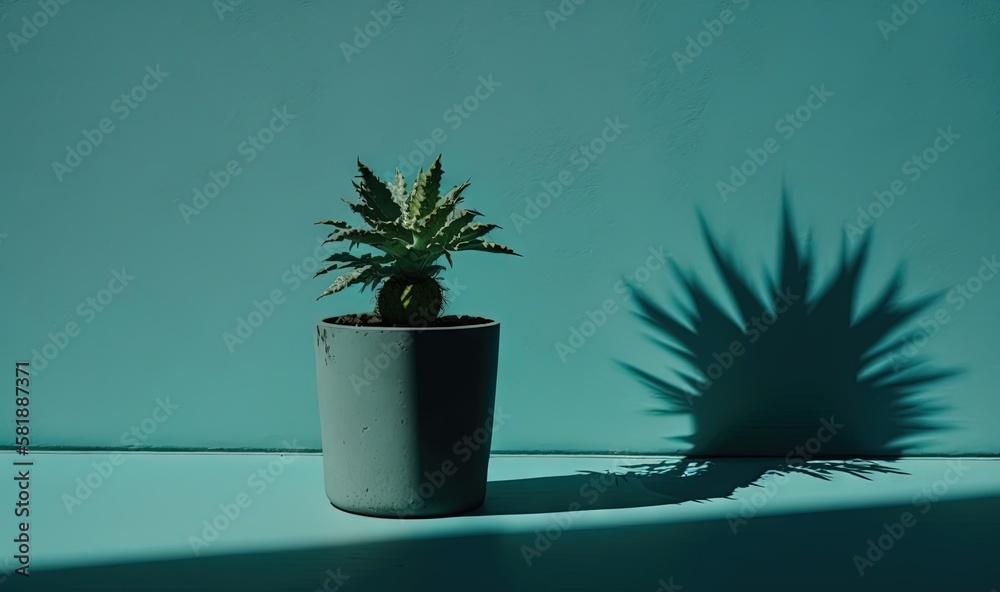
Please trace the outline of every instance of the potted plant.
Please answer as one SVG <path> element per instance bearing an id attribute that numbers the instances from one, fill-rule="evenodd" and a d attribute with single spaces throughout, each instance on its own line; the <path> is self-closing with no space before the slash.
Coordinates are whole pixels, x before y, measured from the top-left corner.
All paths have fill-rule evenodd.
<path id="1" fill-rule="evenodd" d="M 377 292 L 375 311 L 325 318 L 316 326 L 316 365 L 326 494 L 333 505 L 349 512 L 374 516 L 425 517 L 451 515 L 474 509 L 484 502 L 493 422 L 499 339 L 499 322 L 486 318 L 466 316 L 440 316 L 447 299 L 439 275 L 446 268 L 438 263 L 442 255 L 451 266 L 453 252 L 473 250 L 518 255 L 510 248 L 483 238 L 498 225 L 472 221 L 481 214 L 476 210 L 460 208 L 468 181 L 440 196 L 442 171 L 440 155 L 426 171 L 421 170 L 410 188 L 397 168 L 394 181 L 385 182 L 358 160 L 359 176 L 354 183 L 360 202 L 345 202 L 368 226 L 359 229 L 337 219 L 316 222 L 334 227 L 326 242 L 347 242 L 347 249 L 325 259 L 330 264 L 317 271 L 316 277 L 336 270 L 343 271 L 318 298 L 355 286 Z M 373 251 L 354 255 L 353 248 L 364 244 Z"/>

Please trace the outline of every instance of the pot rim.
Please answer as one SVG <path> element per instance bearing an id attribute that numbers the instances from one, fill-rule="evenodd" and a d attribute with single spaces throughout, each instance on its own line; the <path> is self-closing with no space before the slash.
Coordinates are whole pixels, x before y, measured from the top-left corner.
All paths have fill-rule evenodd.
<path id="1" fill-rule="evenodd" d="M 328 322 L 332 317 L 328 317 L 320 320 L 317 324 L 317 327 L 321 327 L 361 331 L 406 332 L 441 331 L 456 331 L 482 329 L 500 325 L 499 321 L 493 320 L 484 323 L 438 327 L 389 327 L 343 324 Z"/>

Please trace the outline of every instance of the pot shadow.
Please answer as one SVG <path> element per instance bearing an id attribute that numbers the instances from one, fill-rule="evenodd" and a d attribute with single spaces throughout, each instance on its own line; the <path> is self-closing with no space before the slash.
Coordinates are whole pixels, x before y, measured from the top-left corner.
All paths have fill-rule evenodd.
<path id="1" fill-rule="evenodd" d="M 658 505 L 732 497 L 737 490 L 757 484 L 765 475 L 797 473 L 829 481 L 837 473 L 869 479 L 874 474 L 907 474 L 891 465 L 920 438 L 948 427 L 934 417 L 946 408 L 921 394 L 928 386 L 958 374 L 956 369 L 933 369 L 924 355 L 903 348 L 921 331 L 908 325 L 941 294 L 905 301 L 900 298 L 904 275 L 902 265 L 864 310 L 858 304 L 859 283 L 870 251 L 869 231 L 853 254 L 842 243 L 840 262 L 824 286 L 816 286 L 812 249 L 802 250 L 796 242 L 787 192 L 783 191 L 783 206 L 776 279 L 765 269 L 764 294 L 741 271 L 732 257 L 721 246 L 700 214 L 702 232 L 724 286 L 724 293 L 714 298 L 694 273 L 686 273 L 670 261 L 689 305 L 676 298 L 667 306 L 634 288 L 637 313 L 665 360 L 660 368 L 651 371 L 621 360 L 616 363 L 666 405 L 651 412 L 658 415 L 687 414 L 694 431 L 682 439 L 689 452 L 680 460 L 619 466 L 605 474 L 591 473 L 490 483 L 486 502 L 478 514 L 560 512 L 575 502 L 590 510 Z M 731 301 L 737 318 L 726 312 L 723 299 Z"/>

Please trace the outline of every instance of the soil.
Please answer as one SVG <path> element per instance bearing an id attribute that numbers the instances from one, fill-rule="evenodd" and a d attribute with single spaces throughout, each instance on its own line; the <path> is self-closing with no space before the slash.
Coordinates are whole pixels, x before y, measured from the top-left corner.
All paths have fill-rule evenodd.
<path id="1" fill-rule="evenodd" d="M 350 314 L 324 319 L 325 323 L 340 325 L 374 327 L 410 327 L 406 325 L 386 323 L 375 313 L 362 313 L 360 314 Z M 426 325 L 426 327 L 455 327 L 481 325 L 494 322 L 493 320 L 481 317 L 468 316 L 446 315 L 438 318 Z M 411 327 L 420 328 L 425 325 L 416 325 Z"/>

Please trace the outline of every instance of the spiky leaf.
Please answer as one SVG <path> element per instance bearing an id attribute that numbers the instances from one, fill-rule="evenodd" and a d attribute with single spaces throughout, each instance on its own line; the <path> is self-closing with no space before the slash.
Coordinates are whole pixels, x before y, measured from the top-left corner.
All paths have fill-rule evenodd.
<path id="1" fill-rule="evenodd" d="M 433 210 L 439 198 L 440 185 L 443 174 L 440 155 L 426 172 L 422 170 L 413 186 L 408 206 L 408 217 L 412 220 L 418 220 L 430 214 Z"/>
<path id="2" fill-rule="evenodd" d="M 361 285 L 362 291 L 368 287 L 374 287 L 387 278 L 403 277 L 412 282 L 435 277 L 446 268 L 435 262 L 442 256 L 453 266 L 452 254 L 458 250 L 481 250 L 500 253 L 517 254 L 505 246 L 481 240 L 491 230 L 499 226 L 472 222 L 481 212 L 469 209 L 457 209 L 463 199 L 462 192 L 469 186 L 468 182 L 454 186 L 444 197 L 440 196 L 443 171 L 439 155 L 425 173 L 422 169 L 410 189 L 398 168 L 393 181 L 386 183 L 375 176 L 371 169 L 358 161 L 360 181 L 353 183 L 361 200 L 355 203 L 344 201 L 353 212 L 361 216 L 368 228 L 356 228 L 341 220 L 321 220 L 316 223 L 333 226 L 334 230 L 324 243 L 342 241 L 347 243 L 347 252 L 333 255 L 325 260 L 330 264 L 317 271 L 317 276 L 336 270 L 353 270 L 341 275 L 321 297 L 341 290 L 350 285 Z M 350 253 L 359 244 L 382 252 L 377 255 L 368 253 L 357 256 Z"/>
<path id="3" fill-rule="evenodd" d="M 362 200 L 373 212 L 378 220 L 385 221 L 392 221 L 400 216 L 400 206 L 393 199 L 392 192 L 387 184 L 376 176 L 371 169 L 358 160 L 359 176 L 363 179 L 361 184 L 354 184 Z"/>
<path id="4" fill-rule="evenodd" d="M 521 256 L 508 247 L 498 243 L 485 241 L 476 241 L 467 242 L 456 246 L 453 250 L 457 251 L 468 250 L 475 250 Z"/>
<path id="5" fill-rule="evenodd" d="M 353 229 L 349 230 L 342 230 L 332 233 L 324 242 L 350 241 L 351 245 L 358 244 L 365 244 L 380 250 L 396 257 L 405 257 L 408 251 L 408 245 L 403 241 L 397 238 L 388 236 L 384 233 L 358 229 Z"/>
<path id="6" fill-rule="evenodd" d="M 372 226 L 376 226 L 383 221 L 379 217 L 379 215 L 371 206 L 364 202 L 359 203 L 355 203 L 342 199 L 343 202 L 355 213 L 359 214 L 367 225 Z"/>
<path id="7" fill-rule="evenodd" d="M 424 239 L 429 239 L 435 236 L 447 222 L 449 217 L 453 215 L 458 204 L 464 200 L 460 192 L 470 185 L 466 183 L 452 189 L 435 207 L 431 213 L 416 223 L 416 230 Z"/>
<path id="8" fill-rule="evenodd" d="M 449 247 L 454 248 L 460 244 L 470 242 L 484 236 L 492 230 L 500 228 L 498 225 L 477 222 L 464 227 L 449 243 Z"/>
<path id="9" fill-rule="evenodd" d="M 357 268 L 367 266 L 380 266 L 391 263 L 394 259 L 391 255 L 386 255 L 374 256 L 368 253 L 358 256 L 348 253 L 337 253 L 325 259 L 324 261 L 330 261 L 334 263 L 317 271 L 313 277 L 316 277 L 337 269 Z"/>
<path id="10" fill-rule="evenodd" d="M 339 276 L 333 282 L 317 299 L 321 298 L 340 291 L 363 280 L 360 279 L 362 275 L 368 268 L 363 266 L 362 268 L 350 271 Z"/>
<path id="11" fill-rule="evenodd" d="M 433 238 L 434 242 L 443 245 L 449 245 L 455 237 L 459 235 L 465 227 L 471 223 L 476 217 L 482 214 L 477 211 L 469 209 L 455 210 L 451 219 L 437 232 Z"/>
<path id="12" fill-rule="evenodd" d="M 406 182 L 402 174 L 398 168 L 396 168 L 394 180 L 390 183 L 388 185 L 393 199 L 399 207 L 401 212 L 404 211 L 408 199 Z"/>
<path id="13" fill-rule="evenodd" d="M 329 225 L 339 229 L 350 229 L 352 228 L 347 222 L 338 220 L 321 220 L 314 223 L 320 225 Z"/>

